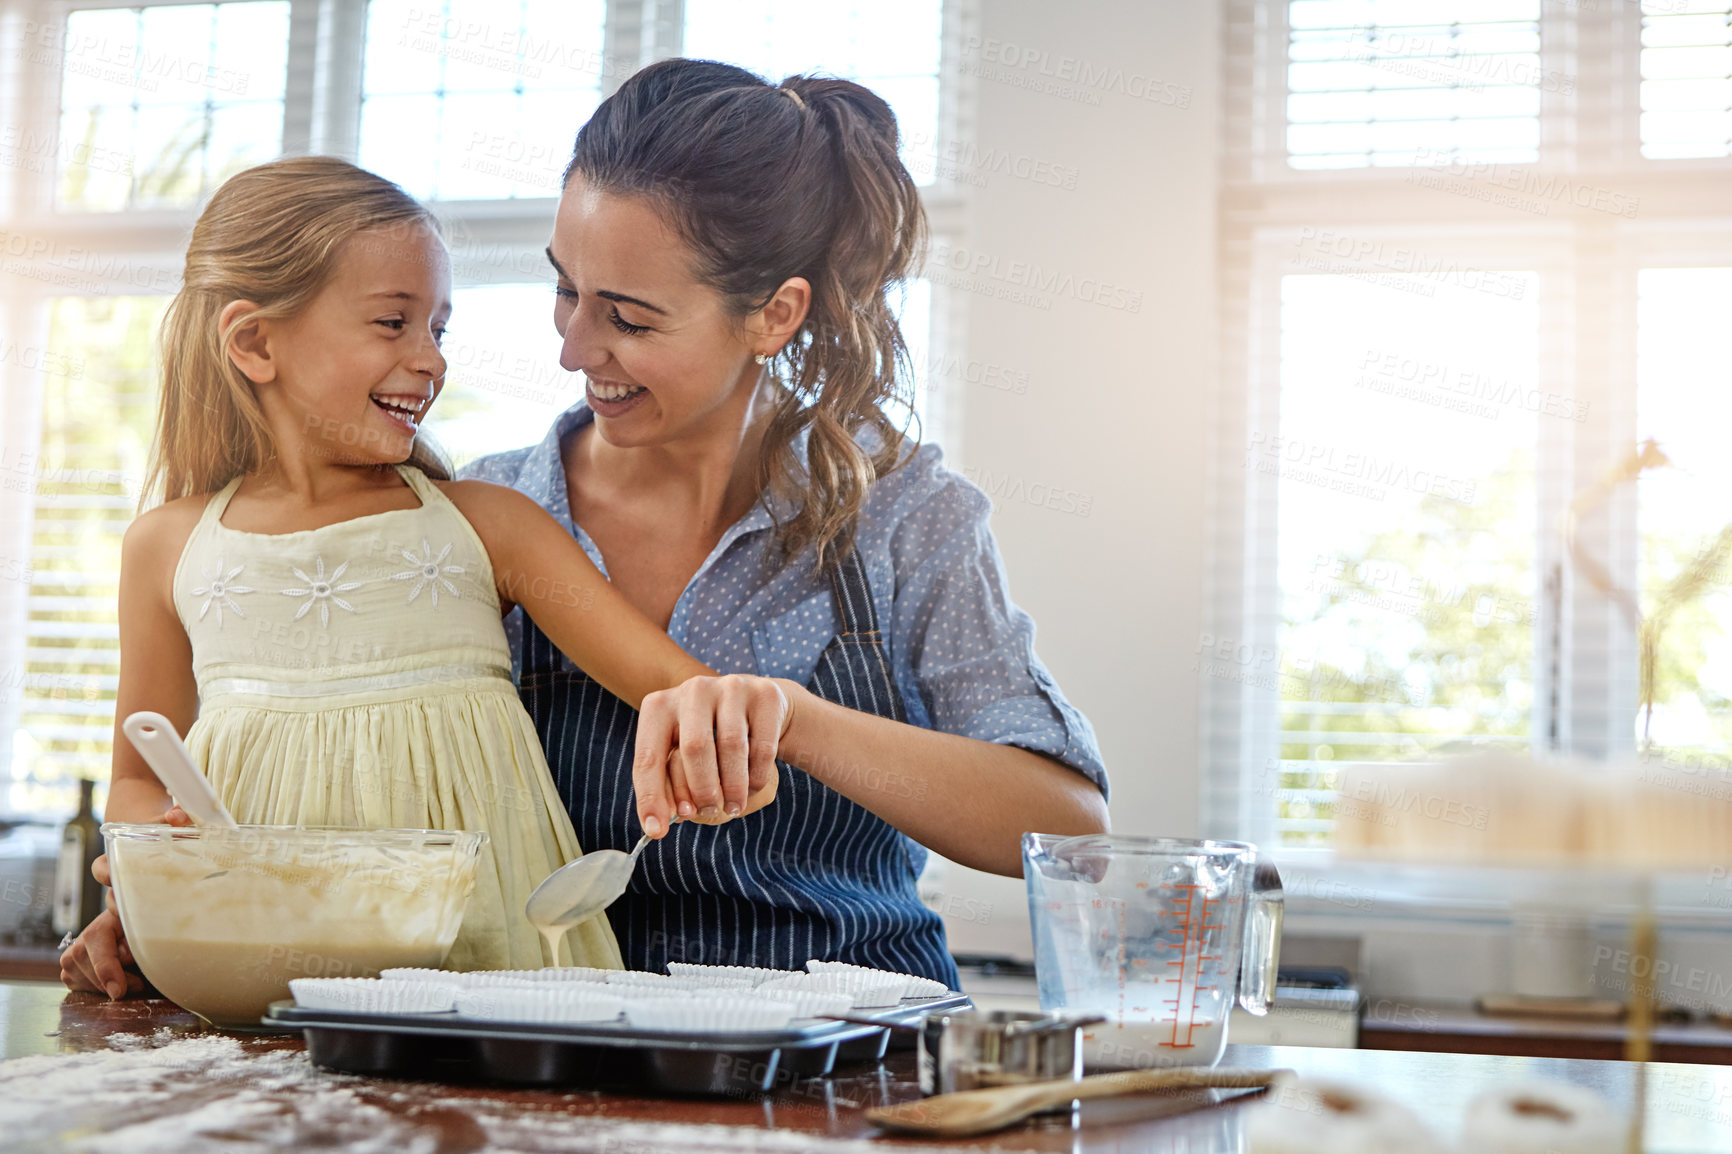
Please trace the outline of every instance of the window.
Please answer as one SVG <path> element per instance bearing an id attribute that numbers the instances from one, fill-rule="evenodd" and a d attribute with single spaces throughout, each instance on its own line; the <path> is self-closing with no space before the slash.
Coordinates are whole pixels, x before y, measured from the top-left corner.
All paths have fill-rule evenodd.
<path id="1" fill-rule="evenodd" d="M 679 53 L 725 56 L 773 76 L 816 69 L 861 80 L 881 92 L 901 116 L 917 178 L 919 149 L 934 152 L 940 99 L 940 4 L 902 0 L 890 9 L 834 0 L 794 10 L 688 2 L 682 22 L 622 0 L 324 0 L 235 0 L 114 7 L 104 0 L 40 6 L 41 20 L 0 22 L 0 48 L 25 71 L 25 90 L 44 93 L 0 144 L 5 278 L 0 305 L 0 381 L 7 404 L 0 449 L 0 819 L 64 820 L 77 798 L 76 776 L 107 777 L 117 675 L 115 598 L 120 537 L 135 510 L 156 411 L 153 347 L 160 313 L 178 282 L 186 234 L 202 201 L 233 172 L 288 152 L 347 155 L 433 202 L 453 253 L 454 302 L 447 388 L 427 427 L 459 462 L 538 439 L 553 417 L 577 399 L 582 385 L 558 367 L 545 243 L 572 138 L 602 97 L 644 62 Z M 910 283 L 899 311 L 913 355 L 926 438 L 941 437 L 942 400 L 923 371 L 944 334 L 928 283 Z M 960 218 L 942 191 L 927 189 L 939 237 Z"/>
<path id="2" fill-rule="evenodd" d="M 1289 162 L 1293 168 L 1312 169 L 1416 164 L 1423 158 L 1528 162 L 1537 158 L 1540 83 L 1539 0 L 1296 0 L 1291 4 L 1286 137 Z"/>
<path id="3" fill-rule="evenodd" d="M 1722 0 L 1649 0 L 1642 4 L 1642 48 L 1640 56 L 1641 152 L 1649 158 L 1723 157 L 1732 151 L 1732 9 Z"/>
<path id="4" fill-rule="evenodd" d="M 1277 835 L 1282 845 L 1306 845 L 1326 831 L 1336 764 L 1420 760 L 1468 742 L 1527 747 L 1532 699 L 1535 504 L 1534 461 L 1539 407 L 1525 403 L 1536 393 L 1538 318 L 1533 274 L 1513 271 L 1474 279 L 1473 287 L 1414 278 L 1363 279 L 1337 275 L 1289 275 L 1282 279 L 1279 434 L 1254 440 L 1249 465 L 1278 477 L 1277 573 L 1282 607 L 1279 639 L 1280 775 Z"/>
<path id="5" fill-rule="evenodd" d="M 187 207 L 198 202 L 234 173 L 280 153 L 287 60 L 289 2 L 251 2 L 74 11 L 68 17 L 61 49 L 60 177 L 56 197 L 63 208 L 105 211 Z"/>
<path id="6" fill-rule="evenodd" d="M 152 348 L 165 297 L 75 297 L 50 303 L 47 350 L 42 360 L 42 433 L 32 472 L 35 480 L 24 676 L 19 687 L 21 725 L 12 738 L 12 775 L 3 804 L 7 813 L 71 813 L 77 798 L 74 777 L 107 778 L 119 657 L 116 600 L 120 565 L 120 539 L 136 508 L 156 416 L 157 394 Z"/>
<path id="7" fill-rule="evenodd" d="M 1640 740 L 1685 757 L 1725 765 L 1732 747 L 1732 581 L 1732 556 L 1720 534 L 1732 524 L 1732 472 L 1718 437 L 1732 415 L 1732 396 L 1720 334 L 1732 297 L 1732 268 L 1646 268 L 1638 275 L 1637 424 L 1641 436 L 1655 438 L 1674 465 L 1648 474 L 1640 480 L 1641 600 L 1651 614 L 1662 605 L 1669 608 L 1659 639 L 1653 714 L 1639 717 Z"/>
<path id="8" fill-rule="evenodd" d="M 1671 0 L 1635 5 L 1439 0 L 1228 0 L 1222 291 L 1224 385 L 1217 441 L 1210 608 L 1197 653 L 1205 705 L 1205 829 L 1299 851 L 1331 842 L 1330 788 L 1342 762 L 1412 761 L 1483 745 L 1601 758 L 1650 753 L 1729 760 L 1732 533 L 1714 433 L 1723 423 L 1717 337 L 1732 296 L 1732 169 L 1726 168 L 1728 5 Z M 1567 557 L 1561 533 L 1570 502 L 1651 436 L 1673 461 L 1582 514 L 1577 541 L 1650 616 L 1664 615 L 1651 723 L 1642 714 L 1638 626 Z M 1665 599 L 1694 563 L 1689 599 Z"/>
<path id="9" fill-rule="evenodd" d="M 861 0 L 832 4 L 793 5 L 769 0 L 685 0 L 685 55 L 736 62 L 775 83 L 790 75 L 815 73 L 855 80 L 881 95 L 896 113 L 903 140 L 904 161 L 919 182 L 930 182 L 936 169 L 939 110 L 940 5 L 929 0 L 895 0 L 871 3 Z"/>
<path id="10" fill-rule="evenodd" d="M 369 0 L 359 164 L 394 179 L 417 197 L 446 200 L 557 196 L 574 135 L 600 101 L 603 3 L 599 0 L 509 0 L 504 4 L 469 0 Z"/>
<path id="11" fill-rule="evenodd" d="M 552 323 L 553 294 L 547 284 L 476 285 L 454 290 L 452 320 L 441 346 L 449 364 L 444 390 L 425 427 L 459 467 L 481 456 L 523 445 L 530 436 L 539 437 L 558 415 L 582 397 L 582 379 L 564 371 L 557 363 L 558 337 Z"/>

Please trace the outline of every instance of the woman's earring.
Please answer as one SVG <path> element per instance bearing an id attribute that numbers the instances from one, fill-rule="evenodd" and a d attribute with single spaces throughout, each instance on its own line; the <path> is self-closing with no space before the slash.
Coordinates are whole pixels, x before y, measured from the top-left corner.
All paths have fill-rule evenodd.
<path id="1" fill-rule="evenodd" d="M 760 352 L 755 355 L 754 360 L 756 364 L 761 366 L 765 364 L 768 358 L 766 354 Z"/>

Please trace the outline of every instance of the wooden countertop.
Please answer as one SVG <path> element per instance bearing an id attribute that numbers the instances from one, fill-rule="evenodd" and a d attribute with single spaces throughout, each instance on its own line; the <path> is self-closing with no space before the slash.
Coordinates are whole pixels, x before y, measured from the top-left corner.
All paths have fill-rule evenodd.
<path id="1" fill-rule="evenodd" d="M 0 944 L 0 981 L 45 981 L 59 983 L 60 971 L 59 959 L 60 951 L 50 945 L 24 946 Z"/>
<path id="2" fill-rule="evenodd" d="M 27 1059 L 0 1065 L 8 1148 L 38 1150 L 116 1149 L 143 1154 L 225 1154 L 238 1149 L 422 1150 L 436 1152 L 604 1150 L 616 1154 L 702 1149 L 780 1151 L 918 1150 L 922 1142 L 878 1139 L 861 1115 L 866 1107 L 918 1098 L 912 1054 L 893 1054 L 883 1065 L 859 1066 L 750 1100 L 670 1099 L 572 1088 L 568 1091 L 411 1082 L 333 1074 L 310 1067 L 298 1036 L 236 1035 L 207 1030 L 192 1016 L 161 1000 L 108 1001 L 41 983 L 0 983 L 0 1057 Z M 1306 1074 L 1349 1080 L 1399 1099 L 1417 1111 L 1445 1141 L 1454 1141 L 1467 1101 L 1483 1090 L 1522 1078 L 1556 1078 L 1592 1088 L 1626 1111 L 1644 1083 L 1651 1153 L 1704 1154 L 1732 1149 L 1732 1068 L 1409 1052 L 1230 1046 L 1228 1065 L 1289 1067 Z M 1239 1151 L 1244 1109 L 1234 1103 L 1162 1120 L 1158 1101 L 1147 1098 L 1086 1106 L 1073 1131 L 1070 1118 L 1052 1115 L 982 1139 L 931 1145 L 1009 1151 Z M 172 1064 L 152 1057 L 157 1047 L 176 1046 Z"/>

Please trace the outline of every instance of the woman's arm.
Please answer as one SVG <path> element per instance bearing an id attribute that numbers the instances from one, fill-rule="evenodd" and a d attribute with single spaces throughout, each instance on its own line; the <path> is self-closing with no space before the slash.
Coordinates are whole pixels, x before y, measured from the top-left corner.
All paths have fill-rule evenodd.
<path id="1" fill-rule="evenodd" d="M 793 711 L 777 755 L 866 808 L 921 843 L 963 864 L 1009 875 L 1020 874 L 1020 836 L 1023 832 L 1088 833 L 1108 828 L 1102 769 L 1088 723 L 1064 702 L 1033 652 L 1034 622 L 1012 602 L 1001 557 L 990 530 L 991 503 L 985 494 L 943 466 L 941 452 L 929 445 L 880 484 L 892 486 L 880 504 L 896 509 L 894 526 L 875 525 L 865 564 L 883 574 L 890 605 L 878 610 L 898 688 L 911 712 L 909 724 L 836 705 L 787 680 L 776 679 Z M 703 711 L 714 690 L 707 680 L 688 683 L 663 703 L 646 702 L 639 730 L 639 790 L 654 788 L 659 756 L 666 751 L 664 712 Z M 681 751 L 687 778 L 697 784 L 712 770 L 694 751 Z"/>
<path id="2" fill-rule="evenodd" d="M 537 503 L 513 489 L 481 481 L 441 482 L 441 488 L 475 528 L 489 554 L 501 602 L 518 604 L 562 651 L 612 693 L 637 708 L 650 695 L 696 677 L 713 676 L 716 672 L 685 652 L 609 583 L 574 538 Z M 693 711 L 683 715 L 687 725 L 673 733 L 658 770 L 674 744 L 707 759 L 712 774 L 690 791 L 676 771 L 670 779 L 670 805 L 682 815 L 701 819 L 740 815 L 767 804 L 774 794 L 776 738 L 786 727 L 776 695 L 744 696 L 726 691 L 712 700 L 721 709 L 701 721 Z"/>
<path id="3" fill-rule="evenodd" d="M 704 678 L 645 700 L 634 767 L 640 817 L 646 830 L 669 814 L 660 766 L 683 711 L 725 713 L 723 680 L 744 683 L 734 693 L 758 691 L 750 682 L 780 688 L 791 713 L 776 755 L 867 809 L 918 842 L 963 865 L 1009 876 L 1021 874 L 1020 836 L 1025 831 L 1078 834 L 1108 831 L 1108 809 L 1099 788 L 1080 774 L 1046 756 L 1019 748 L 922 728 L 831 703 L 787 679 Z M 685 772 L 694 783 L 715 770 L 684 750 Z"/>

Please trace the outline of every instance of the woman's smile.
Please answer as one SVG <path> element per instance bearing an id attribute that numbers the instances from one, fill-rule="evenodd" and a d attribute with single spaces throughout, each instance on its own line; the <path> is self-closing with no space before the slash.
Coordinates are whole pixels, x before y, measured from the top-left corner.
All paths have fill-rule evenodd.
<path id="1" fill-rule="evenodd" d="M 599 417 L 618 417 L 632 410 L 648 397 L 648 390 L 642 385 L 618 383 L 597 379 L 586 375 L 586 398 L 590 407 Z"/>

